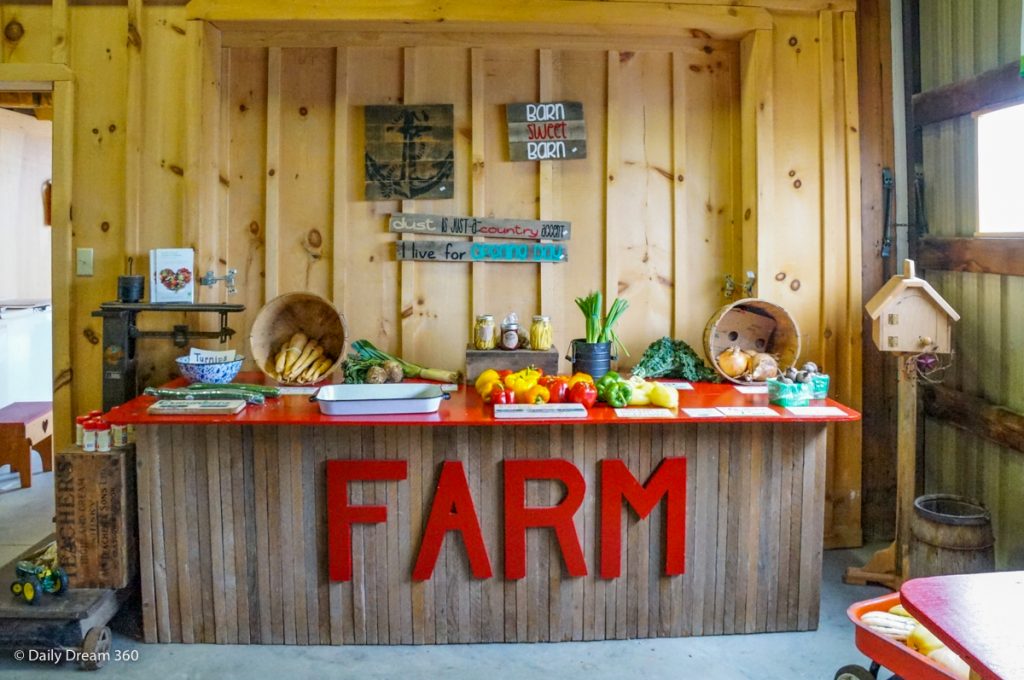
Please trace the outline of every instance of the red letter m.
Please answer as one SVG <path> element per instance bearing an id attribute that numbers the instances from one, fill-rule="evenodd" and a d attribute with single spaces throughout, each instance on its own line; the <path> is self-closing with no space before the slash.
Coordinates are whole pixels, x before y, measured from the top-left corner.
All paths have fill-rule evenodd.
<path id="1" fill-rule="evenodd" d="M 609 579 L 619 577 L 621 573 L 622 503 L 624 498 L 642 520 L 646 518 L 662 498 L 666 496 L 665 529 L 665 574 L 670 575 L 684 574 L 685 568 L 686 459 L 679 457 L 664 459 L 644 486 L 640 484 L 621 460 L 604 460 L 600 461 L 601 481 L 601 509 L 600 574 L 602 578 Z"/>

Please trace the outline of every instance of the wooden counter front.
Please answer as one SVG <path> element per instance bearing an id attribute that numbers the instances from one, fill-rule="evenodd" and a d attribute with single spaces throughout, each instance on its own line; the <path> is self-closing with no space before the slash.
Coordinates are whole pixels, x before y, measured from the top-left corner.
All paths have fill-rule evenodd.
<path id="1" fill-rule="evenodd" d="M 144 633 L 146 641 L 287 644 L 412 644 L 617 639 L 812 629 L 817 627 L 823 531 L 826 423 L 780 416 L 768 422 L 613 422 L 610 409 L 595 409 L 590 420 L 570 424 L 494 423 L 477 402 L 478 423 L 453 423 L 445 409 L 474 408 L 471 398 L 442 404 L 441 423 L 396 423 L 338 427 L 323 427 L 315 405 L 300 396 L 280 399 L 283 411 L 305 411 L 309 424 L 258 424 L 256 408 L 233 418 L 206 417 L 189 421 L 141 418 L 147 398 L 114 410 L 112 419 L 137 422 L 138 490 Z M 503 576 L 503 459 L 567 459 L 582 473 L 588 491 L 574 518 L 589 575 L 568 577 L 553 530 L 527 531 L 527 576 L 515 581 Z M 598 466 L 602 459 L 621 459 L 642 484 L 666 456 L 687 458 L 686 574 L 664 576 L 664 500 L 643 520 L 623 508 L 622 576 L 608 580 L 598 576 L 599 523 Z M 386 505 L 386 523 L 353 525 L 353 579 L 345 582 L 328 581 L 325 461 L 338 459 L 407 460 L 409 474 L 404 481 L 351 483 L 350 505 Z M 462 461 L 495 576 L 473 579 L 461 538 L 448 534 L 431 580 L 415 581 L 411 575 L 443 461 Z M 724 386 L 698 386 L 698 394 L 681 393 L 685 400 L 731 400 L 736 406 L 760 401 Z M 526 502 L 531 507 L 556 505 L 565 493 L 560 483 L 528 483 Z"/>

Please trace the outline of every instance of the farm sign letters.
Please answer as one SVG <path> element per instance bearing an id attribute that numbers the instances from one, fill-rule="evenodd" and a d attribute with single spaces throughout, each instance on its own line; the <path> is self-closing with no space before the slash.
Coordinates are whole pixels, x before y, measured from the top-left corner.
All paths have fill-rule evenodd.
<path id="1" fill-rule="evenodd" d="M 574 517 L 581 507 L 588 490 L 584 476 L 572 462 L 562 459 L 507 459 L 503 461 L 503 518 L 504 578 L 512 580 L 525 578 L 527 567 L 527 529 L 552 529 L 569 576 L 587 576 L 588 569 Z M 671 576 L 685 573 L 686 495 L 686 459 L 682 457 L 666 457 L 644 483 L 636 479 L 621 459 L 606 459 L 599 461 L 599 573 L 604 580 L 621 576 L 623 507 L 628 505 L 640 520 L 646 519 L 658 504 L 664 502 L 664 574 Z M 456 460 L 444 461 L 412 571 L 413 580 L 430 580 L 448 532 L 459 532 L 473 576 L 482 580 L 493 576 L 492 564 L 463 463 Z M 350 505 L 347 484 L 359 482 L 402 483 L 407 477 L 407 460 L 330 460 L 326 462 L 329 577 L 332 581 L 351 581 L 353 576 L 352 525 L 388 522 L 387 505 Z M 527 483 L 555 482 L 566 488 L 564 499 L 552 506 L 531 506 L 526 503 Z"/>

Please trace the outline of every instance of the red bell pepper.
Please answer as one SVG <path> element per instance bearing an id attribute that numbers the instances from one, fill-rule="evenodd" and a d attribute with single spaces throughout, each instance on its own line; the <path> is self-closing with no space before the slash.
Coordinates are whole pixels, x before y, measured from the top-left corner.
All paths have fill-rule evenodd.
<path id="1" fill-rule="evenodd" d="M 555 377 L 544 386 L 549 390 L 550 396 L 550 403 L 565 403 L 569 401 L 569 393 L 570 391 L 567 379 L 563 377 Z"/>
<path id="2" fill-rule="evenodd" d="M 504 387 L 499 384 L 495 384 L 490 394 L 490 399 L 492 404 L 510 404 L 515 403 L 515 394 L 513 390 Z"/>
<path id="3" fill-rule="evenodd" d="M 568 401 L 582 404 L 588 409 L 592 408 L 595 404 L 598 396 L 596 387 L 591 383 L 584 382 L 580 381 L 573 385 L 569 392 Z"/>

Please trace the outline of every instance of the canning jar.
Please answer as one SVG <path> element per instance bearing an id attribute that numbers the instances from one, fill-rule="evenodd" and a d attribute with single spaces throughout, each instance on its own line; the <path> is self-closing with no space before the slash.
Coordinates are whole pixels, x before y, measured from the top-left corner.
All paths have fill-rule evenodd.
<path id="1" fill-rule="evenodd" d="M 478 350 L 487 350 L 494 349 L 496 345 L 496 328 L 493 315 L 486 314 L 477 316 L 474 328 L 474 347 Z"/>
<path id="2" fill-rule="evenodd" d="M 543 315 L 533 315 L 530 331 L 530 348 L 533 350 L 545 351 L 550 349 L 552 345 L 552 336 L 553 332 L 549 316 Z"/>
<path id="3" fill-rule="evenodd" d="M 500 345 L 502 349 L 509 350 L 516 350 L 519 346 L 519 325 L 514 313 L 504 319 L 501 325 L 501 338 Z"/>

